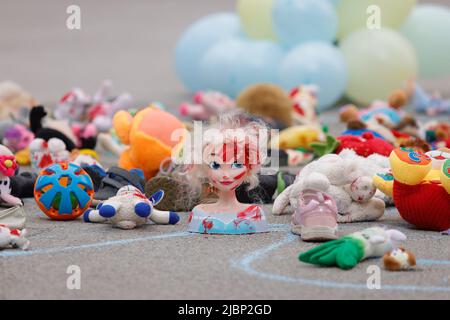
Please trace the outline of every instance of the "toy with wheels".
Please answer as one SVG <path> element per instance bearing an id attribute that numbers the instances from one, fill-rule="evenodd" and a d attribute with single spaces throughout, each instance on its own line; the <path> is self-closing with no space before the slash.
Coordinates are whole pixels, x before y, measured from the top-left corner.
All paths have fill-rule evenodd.
<path id="1" fill-rule="evenodd" d="M 450 153 L 442 150 L 434 151 L 425 154 L 412 149 L 402 148 L 398 148 L 391 153 L 390 158 L 392 177 L 384 175 L 377 175 L 374 179 L 375 185 L 382 191 L 387 194 L 392 193 L 395 205 L 403 219 L 421 229 L 427 230 L 442 231 L 450 229 Z"/>
<path id="2" fill-rule="evenodd" d="M 41 171 L 36 181 L 34 189 L 34 197 L 40 209 L 49 217 L 54 220 L 71 220 L 75 219 L 84 213 L 89 208 L 93 198 L 94 192 L 93 184 L 88 174 L 80 167 L 72 163 L 63 162 L 52 165 Z"/>

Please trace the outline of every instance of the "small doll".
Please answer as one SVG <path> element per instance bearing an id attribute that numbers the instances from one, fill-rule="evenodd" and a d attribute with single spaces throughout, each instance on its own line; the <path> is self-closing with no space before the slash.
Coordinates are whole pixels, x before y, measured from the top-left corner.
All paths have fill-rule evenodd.
<path id="1" fill-rule="evenodd" d="M 96 210 L 89 210 L 84 213 L 84 221 L 87 222 L 101 223 L 110 221 L 114 227 L 127 230 L 135 228 L 145 224 L 150 220 L 157 224 L 175 224 L 179 221 L 179 217 L 176 213 L 167 211 L 161 211 L 154 209 L 154 206 L 160 202 L 164 196 L 164 192 L 160 190 L 148 198 L 137 188 L 131 185 L 127 185 L 119 189 L 116 195 L 98 205 Z"/>
<path id="2" fill-rule="evenodd" d="M 265 159 L 258 140 L 263 134 L 267 134 L 265 127 L 260 123 L 252 121 L 240 112 L 223 115 L 217 124 L 204 132 L 201 150 L 194 150 L 194 157 L 199 154 L 202 156 L 201 161 L 195 161 L 189 173 L 200 187 L 203 181 L 208 182 L 217 193 L 219 199 L 213 203 L 205 203 L 197 205 L 190 214 L 188 230 L 192 232 L 210 234 L 249 234 L 269 231 L 264 212 L 261 207 L 257 205 L 240 203 L 236 196 L 236 188 L 247 182 L 249 190 L 255 188 L 258 184 L 257 173 Z M 184 148 L 184 156 L 190 153 Z M 184 161 L 189 160 L 185 156 Z"/>
<path id="3" fill-rule="evenodd" d="M 406 241 L 406 237 L 402 232 L 395 230 L 386 230 L 380 227 L 372 227 L 343 237 L 337 240 L 330 241 L 309 250 L 299 255 L 299 260 L 306 263 L 328 267 L 335 266 L 345 270 L 351 269 L 357 265 L 362 260 L 373 257 L 381 257 L 387 252 L 391 251 L 399 246 L 402 242 Z"/>
<path id="4" fill-rule="evenodd" d="M 13 248 L 19 248 L 25 251 L 29 247 L 30 241 L 26 238 L 27 230 L 25 229 L 22 230 L 12 229 L 4 225 L 0 224 L 0 249 Z"/>
<path id="5" fill-rule="evenodd" d="M 395 249 L 390 252 L 386 253 L 383 257 L 383 265 L 386 270 L 393 271 L 405 271 L 413 269 L 416 265 L 416 260 L 414 254 L 410 252 L 405 250 L 405 249 L 401 247 L 396 249 Z"/>

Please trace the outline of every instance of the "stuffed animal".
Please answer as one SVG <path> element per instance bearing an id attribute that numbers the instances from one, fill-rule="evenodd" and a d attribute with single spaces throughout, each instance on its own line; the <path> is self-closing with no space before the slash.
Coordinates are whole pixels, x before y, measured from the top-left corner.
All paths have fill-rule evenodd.
<path id="1" fill-rule="evenodd" d="M 228 111 L 235 107 L 235 101 L 226 95 L 220 92 L 216 91 L 199 91 L 194 95 L 193 100 L 194 104 L 188 103 L 182 103 L 179 107 L 179 111 L 182 116 L 188 116 L 194 120 L 208 120 L 212 117 Z"/>
<path id="2" fill-rule="evenodd" d="M 19 248 L 25 251 L 29 247 L 30 241 L 26 237 L 27 233 L 27 229 L 19 230 L 15 229 L 11 229 L 4 225 L 0 225 L 0 249 L 15 248 Z"/>
<path id="3" fill-rule="evenodd" d="M 372 227 L 343 237 L 339 239 L 330 241 L 320 245 L 299 255 L 299 260 L 303 262 L 327 267 L 336 266 L 341 269 L 346 270 L 351 269 L 357 265 L 362 260 L 374 257 L 381 257 L 386 253 L 396 248 L 406 240 L 406 236 L 401 232 L 396 230 L 386 230 L 380 227 Z"/>
<path id="4" fill-rule="evenodd" d="M 374 182 L 380 190 L 387 194 L 392 194 L 396 206 L 403 219 L 421 229 L 427 230 L 444 231 L 450 228 L 450 152 L 430 153 L 428 155 L 413 149 L 401 148 L 396 148 L 389 157 L 391 166 L 392 176 L 386 175 L 379 175 L 374 178 Z"/>
<path id="5" fill-rule="evenodd" d="M 275 200 L 273 208 L 273 214 L 281 214 L 289 203 L 295 208 L 298 196 L 306 189 L 312 189 L 324 192 L 333 198 L 337 205 L 338 211 L 338 222 L 342 223 L 364 221 L 373 221 L 378 219 L 384 214 L 385 202 L 379 198 L 375 197 L 376 189 L 372 179 L 376 166 L 371 164 L 369 160 L 365 161 L 361 157 L 345 158 L 335 154 L 328 154 L 305 166 L 298 174 L 294 183 L 283 191 Z"/>
<path id="6" fill-rule="evenodd" d="M 37 104 L 36 100 L 27 92 L 21 88 L 18 84 L 9 81 L 5 81 L 0 83 L 0 120 L 8 119 L 12 116 L 16 116 L 20 109 L 24 107 L 28 109 Z"/>
<path id="7" fill-rule="evenodd" d="M 382 259 L 384 268 L 390 271 L 405 271 L 413 269 L 416 265 L 416 260 L 414 254 L 410 252 L 405 250 L 405 249 L 401 247 L 393 250 L 385 254 Z"/>
<path id="8" fill-rule="evenodd" d="M 411 103 L 417 112 L 425 113 L 430 116 L 435 116 L 441 114 L 450 114 L 450 99 L 444 100 L 438 92 L 432 94 L 428 94 L 418 83 L 415 82 L 412 96 Z"/>
<path id="9" fill-rule="evenodd" d="M 373 154 L 378 154 L 384 156 L 389 156 L 394 147 L 392 144 L 383 139 L 375 137 L 371 132 L 364 132 L 361 137 L 347 134 L 347 135 L 338 136 L 337 139 L 340 143 L 338 147 L 335 152 L 339 154 L 342 150 L 347 149 L 351 149 L 355 151 L 358 155 L 365 157 L 369 156 Z"/>
<path id="10" fill-rule="evenodd" d="M 293 126 L 285 129 L 279 132 L 279 134 L 272 137 L 271 148 L 274 149 L 280 149 L 284 150 L 295 149 L 300 149 L 312 152 L 312 143 L 326 140 L 325 134 L 323 133 L 321 129 L 314 126 L 298 125 L 300 126 Z"/>
<path id="11" fill-rule="evenodd" d="M 66 161 L 70 161 L 70 152 L 66 148 L 66 146 L 63 141 L 57 138 L 52 138 L 47 141 L 41 138 L 37 138 L 32 141 L 29 146 L 30 151 L 31 165 L 34 170 L 38 172 L 52 164 L 59 162 Z"/>
<path id="12" fill-rule="evenodd" d="M 289 96 L 281 87 L 271 84 L 257 84 L 248 87 L 241 92 L 237 98 L 236 103 L 237 107 L 241 108 L 248 113 L 255 115 L 264 119 L 274 127 L 279 129 L 288 127 L 293 124 L 293 112 L 292 101 Z"/>
<path id="13" fill-rule="evenodd" d="M 305 125 L 316 126 L 320 127 L 317 115 L 316 109 L 318 101 L 318 96 L 319 88 L 314 85 L 301 85 L 294 88 L 290 91 L 289 95 L 292 101 L 293 113 L 293 119 L 295 125 Z"/>
<path id="14" fill-rule="evenodd" d="M 137 112 L 134 117 L 125 111 L 118 111 L 113 118 L 114 128 L 121 142 L 129 147 L 122 152 L 119 161 L 119 166 L 127 170 L 135 168 L 139 168 L 143 170 L 146 178 L 149 179 L 157 174 L 162 161 L 171 156 L 172 150 L 175 147 L 184 139 L 185 133 L 185 127 L 182 122 L 172 115 L 154 106 L 150 106 Z"/>
<path id="15" fill-rule="evenodd" d="M 34 138 L 34 135 L 28 128 L 21 124 L 16 124 L 6 130 L 3 136 L 3 144 L 14 152 L 17 152 L 26 149 Z"/>
<path id="16" fill-rule="evenodd" d="M 12 152 L 8 148 L 3 145 L 0 145 L 0 203 L 4 205 L 11 206 L 22 206 L 22 200 L 16 197 L 11 194 L 11 184 L 10 177 L 14 175 L 18 169 L 18 165 Z"/>
<path id="17" fill-rule="evenodd" d="M 154 206 L 160 202 L 164 196 L 164 192 L 160 190 L 153 194 L 149 199 L 136 187 L 130 185 L 120 188 L 115 196 L 98 205 L 96 210 L 89 210 L 84 213 L 84 222 L 103 222 L 110 221 L 114 227 L 125 229 L 133 229 L 147 223 L 149 219 L 157 224 L 176 224 L 179 220 L 179 216 L 174 212 L 156 210 Z"/>

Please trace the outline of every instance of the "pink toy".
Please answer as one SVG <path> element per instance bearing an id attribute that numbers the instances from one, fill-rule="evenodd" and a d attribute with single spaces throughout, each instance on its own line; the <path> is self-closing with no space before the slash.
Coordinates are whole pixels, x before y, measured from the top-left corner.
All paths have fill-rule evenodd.
<path id="1" fill-rule="evenodd" d="M 231 98 L 220 92 L 214 91 L 200 91 L 195 94 L 193 98 L 193 104 L 189 103 L 182 103 L 179 108 L 179 111 L 181 115 L 190 117 L 195 120 L 207 120 L 222 113 L 226 112 L 235 107 L 235 102 Z"/>
<path id="2" fill-rule="evenodd" d="M 30 131 L 23 125 L 19 124 L 16 124 L 5 131 L 3 140 L 3 144 L 10 149 L 15 152 L 17 152 L 27 148 L 31 142 L 34 138 L 34 134 Z"/>
<path id="3" fill-rule="evenodd" d="M 21 231 L 16 229 L 11 229 L 4 225 L 0 224 L 0 249 L 13 248 L 19 248 L 25 250 L 29 247 L 30 241 L 26 238 L 27 230 L 25 229 Z"/>

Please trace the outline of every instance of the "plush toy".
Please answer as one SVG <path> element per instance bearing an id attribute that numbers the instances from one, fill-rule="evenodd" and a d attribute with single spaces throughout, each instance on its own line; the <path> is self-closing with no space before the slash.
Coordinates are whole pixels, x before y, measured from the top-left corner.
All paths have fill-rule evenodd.
<path id="1" fill-rule="evenodd" d="M 272 84 L 256 84 L 258 85 L 253 85 L 243 90 L 237 98 L 236 103 L 237 107 L 241 108 L 248 113 L 261 117 L 270 123 L 274 128 L 283 128 L 291 126 L 293 123 L 293 112 L 292 101 L 287 94 L 282 88 Z"/>
<path id="2" fill-rule="evenodd" d="M 216 91 L 199 91 L 194 95 L 193 100 L 194 104 L 188 103 L 182 103 L 179 107 L 179 111 L 182 116 L 187 116 L 195 120 L 209 120 L 211 117 L 220 115 L 220 114 L 228 111 L 235 107 L 235 101 L 226 95 L 220 92 Z"/>
<path id="3" fill-rule="evenodd" d="M 317 97 L 319 89 L 316 85 L 301 85 L 294 88 L 290 91 L 289 95 L 292 101 L 293 111 L 293 119 L 295 125 L 303 125 L 318 126 L 320 127 L 317 115 L 316 108 L 318 101 Z"/>
<path id="4" fill-rule="evenodd" d="M 323 192 L 331 196 L 337 205 L 338 211 L 338 222 L 344 223 L 348 222 L 369 221 L 373 221 L 379 219 L 384 213 L 385 205 L 384 201 L 374 196 L 376 191 L 372 178 L 378 167 L 370 161 L 360 157 L 346 158 L 333 154 L 328 154 L 305 166 L 298 174 L 295 182 L 281 193 L 275 200 L 273 208 L 273 214 L 281 214 L 289 203 L 295 207 L 297 202 L 298 197 L 304 190 L 311 189 Z"/>
<path id="5" fill-rule="evenodd" d="M 325 141 L 326 139 L 325 135 L 320 128 L 313 126 L 299 125 L 301 126 L 293 126 L 282 130 L 279 134 L 272 137 L 272 141 L 271 146 L 272 149 L 280 149 L 284 150 L 293 149 L 299 149 L 306 150 L 312 152 L 311 144 L 315 142 L 321 141 Z"/>
<path id="6" fill-rule="evenodd" d="M 73 163 L 61 162 L 52 165 L 44 169 L 39 175 L 36 181 L 34 189 L 34 198 L 40 209 L 50 218 L 54 220 L 73 220 L 80 216 L 90 207 L 94 194 L 94 189 L 92 181 L 88 174 L 81 168 Z"/>
<path id="7" fill-rule="evenodd" d="M 153 106 L 150 106 L 139 111 L 134 117 L 125 111 L 118 111 L 113 118 L 114 128 L 121 142 L 129 147 L 122 152 L 119 161 L 119 166 L 128 170 L 135 168 L 139 168 L 143 170 L 146 178 L 149 179 L 156 175 L 163 160 L 171 156 L 172 150 L 175 147 L 183 140 L 185 132 L 185 127 L 180 120 L 171 114 Z"/>
<path id="8" fill-rule="evenodd" d="M 15 83 L 9 81 L 5 81 L 0 83 L 0 120 L 8 119 L 12 116 L 16 116 L 20 109 L 24 107 L 27 109 L 29 109 L 37 103 L 35 99 L 27 92 L 23 90 L 20 86 Z"/>
<path id="9" fill-rule="evenodd" d="M 37 172 L 38 172 L 52 164 L 64 161 L 70 161 L 70 152 L 66 148 L 66 146 L 63 141 L 57 138 L 52 138 L 47 141 L 41 138 L 37 138 L 32 141 L 29 146 L 31 163 L 32 168 Z"/>
<path id="10" fill-rule="evenodd" d="M 11 184 L 10 177 L 14 175 L 18 169 L 18 165 L 17 164 L 14 156 L 10 150 L 6 147 L 4 145 L 0 145 L 0 202 L 2 205 L 13 206 L 22 206 L 22 200 L 16 197 L 11 194 Z"/>
<path id="11" fill-rule="evenodd" d="M 421 229 L 429 230 L 442 231 L 450 229 L 450 152 L 426 155 L 413 149 L 399 148 L 393 151 L 390 156 L 390 160 L 392 175 L 379 175 L 374 178 L 374 182 L 380 190 L 387 194 L 392 194 L 396 206 L 403 219 Z"/>
<path id="12" fill-rule="evenodd" d="M 3 144 L 7 147 L 14 152 L 17 152 L 26 149 L 34 138 L 34 134 L 23 125 L 21 124 L 16 124 L 6 130 L 3 136 Z"/>
<path id="13" fill-rule="evenodd" d="M 426 140 L 436 149 L 444 147 L 450 148 L 450 123 L 443 121 L 430 121 L 424 125 L 424 129 L 426 132 Z"/>
<path id="14" fill-rule="evenodd" d="M 327 267 L 336 266 L 343 270 L 351 269 L 357 265 L 362 260 L 374 257 L 380 257 L 397 247 L 406 240 L 406 236 L 401 232 L 393 229 L 387 230 L 380 227 L 372 227 L 350 234 L 339 239 L 330 241 L 320 245 L 299 255 L 299 260 L 303 262 Z"/>
<path id="15" fill-rule="evenodd" d="M 0 249 L 15 248 L 19 248 L 25 251 L 29 247 L 30 241 L 26 237 L 27 233 L 27 229 L 19 230 L 15 229 L 11 229 L 4 225 L 0 225 Z"/>
<path id="16" fill-rule="evenodd" d="M 120 188 L 115 196 L 98 205 L 96 210 L 89 210 L 84 213 L 84 222 L 103 222 L 110 221 L 114 227 L 122 229 L 133 229 L 145 224 L 150 220 L 157 224 L 176 224 L 179 220 L 179 216 L 174 212 L 156 210 L 154 206 L 160 202 L 164 196 L 164 192 L 160 190 L 148 198 L 136 187 L 130 185 Z"/>
<path id="17" fill-rule="evenodd" d="M 450 114 L 450 99 L 446 100 L 442 99 L 441 95 L 437 92 L 432 94 L 428 94 L 418 83 L 415 83 L 411 103 L 417 112 L 425 113 L 430 116 L 435 116 L 439 114 Z"/>
<path id="18" fill-rule="evenodd" d="M 335 152 L 339 154 L 342 150 L 347 149 L 351 149 L 355 151 L 358 155 L 366 157 L 374 154 L 378 154 L 384 156 L 389 156 L 394 147 L 392 144 L 383 139 L 375 137 L 371 132 L 364 132 L 361 137 L 352 135 L 346 135 L 338 136 L 337 139 L 340 143 L 338 147 Z"/>
<path id="19" fill-rule="evenodd" d="M 385 254 L 382 259 L 384 268 L 390 271 L 405 271 L 413 269 L 416 265 L 416 260 L 414 254 L 410 252 L 405 250 L 405 249 L 401 247 L 393 250 Z"/>
<path id="20" fill-rule="evenodd" d="M 55 119 L 62 120 L 68 119 L 71 121 L 81 121 L 85 120 L 85 113 L 91 102 L 91 97 L 87 94 L 80 88 L 74 88 L 63 95 L 58 104 L 55 108 L 53 114 Z"/>

